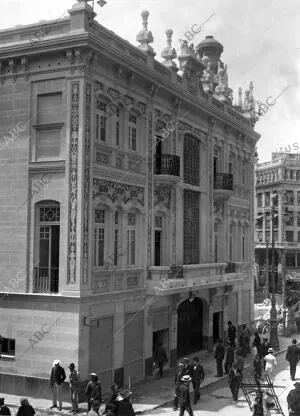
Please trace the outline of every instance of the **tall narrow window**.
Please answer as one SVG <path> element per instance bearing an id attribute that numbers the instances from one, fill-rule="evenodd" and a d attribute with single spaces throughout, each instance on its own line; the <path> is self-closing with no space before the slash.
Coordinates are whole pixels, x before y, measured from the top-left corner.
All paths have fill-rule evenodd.
<path id="1" fill-rule="evenodd" d="M 39 226 L 38 233 L 39 231 L 38 258 L 38 267 L 35 267 L 34 286 L 34 293 L 58 293 L 59 283 L 59 251 L 60 229 L 60 206 L 39 206 Z"/>
<path id="2" fill-rule="evenodd" d="M 268 207 L 270 206 L 270 192 L 266 192 L 265 195 L 265 206 Z"/>
<path id="3" fill-rule="evenodd" d="M 95 209 L 95 218 L 94 241 L 94 265 L 95 267 L 104 266 L 104 258 L 105 236 L 105 211 L 100 209 Z"/>
<path id="4" fill-rule="evenodd" d="M 246 183 L 246 168 L 247 167 L 243 166 L 242 171 L 242 184 L 245 185 Z"/>
<path id="5" fill-rule="evenodd" d="M 199 222 L 199 192 L 184 190 L 184 220 L 183 229 L 184 233 L 183 238 L 184 260 L 184 264 L 198 264 L 199 262 Z"/>
<path id="6" fill-rule="evenodd" d="M 228 173 L 232 174 L 233 172 L 233 162 L 231 161 L 229 161 Z"/>
<path id="7" fill-rule="evenodd" d="M 115 266 L 118 265 L 118 260 L 119 256 L 118 252 L 119 236 L 119 212 L 115 212 L 114 225 L 114 264 Z"/>
<path id="8" fill-rule="evenodd" d="M 131 150 L 135 151 L 137 150 L 136 146 L 137 128 L 137 117 L 131 114 L 129 116 L 128 135 L 128 148 Z"/>
<path id="9" fill-rule="evenodd" d="M 200 168 L 199 163 L 200 157 L 199 150 L 200 148 L 198 139 L 188 135 L 185 135 L 184 142 L 184 182 L 190 184 L 199 186 L 200 180 Z"/>
<path id="10" fill-rule="evenodd" d="M 162 220 L 163 220 L 161 216 L 155 216 L 155 240 L 154 259 L 154 264 L 155 266 L 159 266 L 161 265 L 162 249 Z"/>
<path id="11" fill-rule="evenodd" d="M 218 232 L 218 225 L 216 222 L 214 225 L 214 262 L 217 263 L 218 261 L 218 237 L 219 239 Z"/>
<path id="12" fill-rule="evenodd" d="M 231 223 L 229 226 L 229 261 L 232 262 L 233 256 L 233 243 L 232 245 L 233 241 L 232 239 L 233 227 Z"/>
<path id="13" fill-rule="evenodd" d="M 245 242 L 246 237 L 245 226 L 243 226 L 242 229 L 242 261 L 245 261 L 245 246 L 246 240 Z"/>
<path id="14" fill-rule="evenodd" d="M 127 227 L 127 264 L 130 265 L 135 265 L 136 259 L 136 214 L 134 213 L 128 213 L 128 215 L 127 220 L 128 218 Z"/>
<path id="15" fill-rule="evenodd" d="M 116 146 L 120 146 L 120 113 L 119 109 L 116 110 L 115 119 L 115 136 Z"/>
<path id="16" fill-rule="evenodd" d="M 107 104 L 100 100 L 97 100 L 96 107 L 96 140 L 99 140 L 104 142 L 106 141 L 107 129 Z"/>

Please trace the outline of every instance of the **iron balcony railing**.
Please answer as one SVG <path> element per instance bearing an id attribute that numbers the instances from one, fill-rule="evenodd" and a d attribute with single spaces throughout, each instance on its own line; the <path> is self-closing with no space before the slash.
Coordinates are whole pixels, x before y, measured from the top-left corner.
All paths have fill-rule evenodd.
<path id="1" fill-rule="evenodd" d="M 235 273 L 236 271 L 236 263 L 232 262 L 228 262 L 226 267 L 225 269 L 225 273 Z"/>
<path id="2" fill-rule="evenodd" d="M 163 175 L 180 176 L 180 157 L 175 155 L 161 154 L 163 155 L 156 156 L 155 173 L 157 175 Z"/>
<path id="3" fill-rule="evenodd" d="M 56 268 L 34 267 L 34 276 L 33 293 L 58 293 L 59 289 L 59 270 L 60 269 Z"/>
<path id="4" fill-rule="evenodd" d="M 232 191 L 233 189 L 233 174 L 227 173 L 216 173 L 214 176 L 214 189 L 225 190 Z"/>

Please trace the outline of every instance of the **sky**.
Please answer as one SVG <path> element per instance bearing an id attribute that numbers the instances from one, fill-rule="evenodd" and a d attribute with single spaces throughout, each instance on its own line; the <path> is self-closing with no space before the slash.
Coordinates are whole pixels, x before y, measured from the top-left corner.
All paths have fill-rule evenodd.
<path id="1" fill-rule="evenodd" d="M 295 0 L 199 0 L 106 0 L 107 4 L 101 8 L 95 3 L 96 20 L 108 29 L 137 46 L 136 35 L 142 28 L 142 20 L 140 14 L 144 9 L 149 11 L 148 29 L 152 31 L 154 39 L 152 46 L 156 54 L 156 59 L 162 62 L 161 53 L 166 44 L 165 30 L 172 28 L 174 32 L 172 46 L 178 49 L 180 45 L 179 39 L 195 24 L 200 25 L 213 14 L 212 18 L 202 27 L 202 31 L 193 39 L 195 46 L 209 34 L 223 44 L 224 50 L 221 59 L 228 66 L 229 86 L 234 90 L 234 103 L 238 98 L 238 88 L 242 86 L 243 94 L 252 80 L 254 87 L 254 99 L 264 103 L 270 97 L 268 102 L 273 103 L 275 98 L 284 90 L 286 90 L 259 120 L 254 128 L 261 136 L 258 146 L 259 163 L 272 159 L 270 153 L 298 142 L 300 148 L 300 124 L 299 117 L 300 91 L 300 40 L 299 36 L 300 18 L 300 3 Z M 41 20 L 57 19 L 66 13 L 77 0 L 52 0 L 48 2 L 37 0 L 11 0 L 1 7 L 0 22 L 0 30 L 17 25 L 35 23 Z"/>

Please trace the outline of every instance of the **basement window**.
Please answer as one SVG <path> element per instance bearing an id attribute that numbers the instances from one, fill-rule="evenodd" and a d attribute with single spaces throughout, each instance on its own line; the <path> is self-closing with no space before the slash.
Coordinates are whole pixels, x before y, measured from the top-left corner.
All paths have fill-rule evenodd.
<path id="1" fill-rule="evenodd" d="M 4 360 L 15 359 L 15 339 L 10 339 L 1 337 L 0 340 L 0 356 L 1 360 Z"/>

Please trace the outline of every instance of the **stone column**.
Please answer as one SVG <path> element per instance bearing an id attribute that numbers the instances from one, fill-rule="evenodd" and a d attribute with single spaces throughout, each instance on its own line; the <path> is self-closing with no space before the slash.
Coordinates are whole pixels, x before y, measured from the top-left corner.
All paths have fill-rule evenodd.
<path id="1" fill-rule="evenodd" d="M 115 306 L 114 333 L 113 344 L 114 345 L 113 358 L 114 378 L 117 384 L 123 387 L 124 383 L 124 336 L 125 332 L 124 330 L 125 320 L 125 316 L 124 305 L 123 301 L 119 301 L 115 303 Z"/>
<path id="2" fill-rule="evenodd" d="M 213 318 L 214 308 L 212 298 L 208 305 L 208 339 L 207 350 L 208 352 L 212 352 L 213 350 Z"/>
<path id="3" fill-rule="evenodd" d="M 153 372 L 153 353 L 152 349 L 153 345 L 153 325 L 151 309 L 148 304 L 144 310 L 144 350 L 145 372 L 145 377 L 152 376 Z"/>

